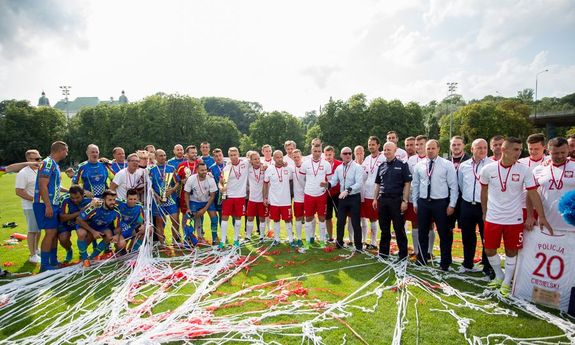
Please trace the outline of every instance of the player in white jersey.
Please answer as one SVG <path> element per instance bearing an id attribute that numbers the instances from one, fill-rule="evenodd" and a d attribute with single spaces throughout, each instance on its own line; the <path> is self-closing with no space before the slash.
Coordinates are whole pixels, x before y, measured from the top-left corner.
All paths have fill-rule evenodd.
<path id="1" fill-rule="evenodd" d="M 504 298 L 508 296 L 511 290 L 511 281 L 515 270 L 516 256 L 521 246 L 521 242 L 524 226 L 522 211 L 521 195 L 525 187 L 528 191 L 528 195 L 539 215 L 540 226 L 551 229 L 545 217 L 539 195 L 536 190 L 537 184 L 529 167 L 522 164 L 517 164 L 517 160 L 521 152 L 522 143 L 518 138 L 508 137 L 503 143 L 501 160 L 487 165 L 480 172 L 480 182 L 482 186 L 481 195 L 481 206 L 485 218 L 484 243 L 486 255 L 495 273 L 495 278 L 488 284 L 492 288 L 500 287 L 500 291 Z M 503 236 L 506 257 L 505 262 L 505 274 L 501 269 L 501 262 L 497 250 L 500 245 Z M 532 217 L 528 215 L 528 222 L 532 222 Z"/>
<path id="2" fill-rule="evenodd" d="M 250 161 L 250 165 L 248 168 L 248 182 L 249 194 L 246 214 L 247 218 L 246 229 L 246 240 L 250 240 L 254 224 L 254 218 L 258 216 L 260 220 L 267 220 L 268 214 L 267 208 L 264 204 L 263 195 L 264 177 L 265 171 L 269 166 L 261 163 L 259 154 L 255 151 L 252 151 L 249 157 Z M 259 226 L 260 241 L 263 241 L 266 232 L 264 229 L 264 223 L 260 221 Z"/>
<path id="3" fill-rule="evenodd" d="M 545 139 L 544 134 L 538 133 L 527 136 L 527 143 L 529 155 L 528 157 L 520 158 L 518 162 L 528 166 L 532 170 L 544 162 L 546 158 L 544 154 L 545 146 Z M 527 191 L 524 191 L 522 195 L 523 213 L 524 221 L 527 217 Z M 537 219 L 537 215 L 536 213 L 532 215 Z"/>
<path id="4" fill-rule="evenodd" d="M 380 142 L 378 137 L 374 136 L 370 136 L 368 140 L 368 149 L 370 153 L 364 160 L 362 166 L 365 172 L 365 178 L 362 190 L 362 196 L 363 198 L 361 207 L 362 227 L 362 239 L 367 248 L 372 250 L 377 249 L 376 245 L 377 243 L 376 239 L 378 226 L 378 210 L 373 208 L 373 191 L 374 189 L 376 176 L 380 165 L 386 161 L 386 159 L 380 151 Z M 368 246 L 367 242 L 368 229 L 371 229 L 371 241 Z"/>
<path id="5" fill-rule="evenodd" d="M 309 248 L 310 243 L 313 243 L 314 239 L 313 235 L 315 231 L 312 226 L 312 222 L 316 213 L 318 217 L 320 232 L 320 247 L 325 247 L 326 235 L 326 228 L 325 219 L 327 203 L 327 196 L 325 187 L 321 187 L 321 182 L 326 182 L 328 177 L 332 174 L 331 165 L 325 160 L 321 158 L 322 146 L 314 146 L 312 149 L 312 158 L 303 162 L 299 175 L 305 179 L 304 190 L 304 212 L 306 220 L 306 246 Z"/>
<path id="6" fill-rule="evenodd" d="M 295 165 L 293 158 L 293 153 L 297 148 L 297 146 L 295 142 L 291 140 L 289 140 L 284 143 L 284 149 L 286 153 L 283 160 L 287 163 L 287 165 L 292 167 L 294 169 Z"/>
<path id="7" fill-rule="evenodd" d="M 297 246 L 302 248 L 303 244 L 301 235 L 302 231 L 302 226 L 304 222 L 304 192 L 305 182 L 304 178 L 300 175 L 302 164 L 302 155 L 300 150 L 296 149 L 293 152 L 294 165 L 293 192 L 293 214 L 296 220 L 296 228 Z"/>
<path id="8" fill-rule="evenodd" d="M 241 219 L 245 212 L 245 200 L 247 192 L 248 174 L 248 169 L 249 163 L 240 159 L 239 151 L 235 146 L 228 149 L 228 156 L 230 161 L 224 168 L 219 183 L 219 187 L 223 197 L 222 208 L 221 239 L 219 247 L 224 248 L 226 244 L 227 232 L 230 220 L 230 216 L 235 219 L 234 228 L 234 246 L 239 247 L 239 235 L 241 224 Z"/>
<path id="9" fill-rule="evenodd" d="M 575 163 L 569 159 L 569 148 L 568 141 L 564 138 L 560 137 L 552 139 L 548 142 L 548 147 L 551 158 L 551 163 L 547 166 L 540 165 L 533 170 L 533 174 L 539 186 L 538 190 L 541 197 L 544 211 L 548 222 L 555 231 L 575 231 L 575 227 L 567 223 L 559 213 L 558 204 L 564 194 L 575 189 Z"/>
<path id="10" fill-rule="evenodd" d="M 261 151 L 262 156 L 261 158 L 261 162 L 269 166 L 274 164 L 272 156 L 272 148 L 270 145 L 266 144 L 262 146 Z"/>
<path id="11" fill-rule="evenodd" d="M 207 174 L 208 169 L 206 165 L 203 161 L 197 164 L 196 169 L 197 173 L 192 175 L 188 178 L 184 187 L 186 204 L 189 218 L 194 220 L 194 227 L 200 240 L 205 236 L 202 230 L 203 222 L 203 215 L 207 212 L 210 218 L 212 241 L 212 245 L 216 246 L 218 220 L 217 211 L 215 205 L 215 196 L 218 189 L 213 176 Z M 185 233 L 186 242 L 189 242 L 191 234 Z"/>
<path id="12" fill-rule="evenodd" d="M 400 148 L 398 144 L 399 138 L 396 132 L 394 131 L 389 131 L 386 138 L 388 143 L 389 142 L 393 142 L 396 146 L 396 158 L 404 162 L 407 162 L 408 158 L 408 154 L 407 153 L 404 149 Z"/>
<path id="13" fill-rule="evenodd" d="M 284 221 L 288 237 L 288 241 L 292 247 L 296 245 L 293 241 L 292 223 L 291 190 L 290 183 L 293 179 L 294 169 L 284 163 L 283 158 L 283 154 L 280 150 L 276 150 L 273 154 L 274 165 L 270 167 L 265 171 L 263 193 L 264 204 L 268 206 L 270 218 L 274 223 L 274 239 L 272 246 L 280 244 L 280 219 Z"/>
<path id="14" fill-rule="evenodd" d="M 412 226 L 412 230 L 411 231 L 414 252 L 412 256 L 417 257 L 419 250 L 419 232 L 418 228 L 417 215 L 414 210 L 414 206 L 411 200 L 412 191 L 410 188 L 410 195 L 408 204 L 408 208 L 404 214 L 405 220 L 411 222 Z M 410 157 L 407 162 L 411 173 L 413 174 L 414 168 L 419 162 L 427 159 L 426 152 L 426 145 L 428 137 L 424 135 L 418 135 L 415 139 L 415 146 L 416 154 Z M 429 231 L 428 252 L 430 256 L 432 256 L 435 239 L 435 232 L 432 225 Z"/>
<path id="15" fill-rule="evenodd" d="M 127 199 L 127 190 L 132 189 L 137 189 L 141 200 L 142 200 L 144 185 L 146 177 L 145 176 L 145 170 L 139 167 L 140 160 L 135 152 L 127 156 L 128 166 L 116 173 L 113 180 L 110 185 L 110 189 L 117 192 L 118 198 L 125 200 Z"/>

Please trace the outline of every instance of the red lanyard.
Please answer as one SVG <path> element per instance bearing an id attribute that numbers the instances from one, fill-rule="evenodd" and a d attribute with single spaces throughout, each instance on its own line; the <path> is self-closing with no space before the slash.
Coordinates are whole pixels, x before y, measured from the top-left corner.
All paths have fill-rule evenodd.
<path id="1" fill-rule="evenodd" d="M 431 180 L 435 167 L 435 165 L 438 163 L 431 160 L 429 161 L 434 163 L 430 170 L 428 166 L 427 168 L 427 163 L 426 166 L 427 175 L 429 179 L 430 180 Z"/>
<path id="2" fill-rule="evenodd" d="M 473 158 L 472 161 L 472 171 L 474 175 L 476 180 L 479 181 L 480 179 L 480 175 L 476 173 L 480 164 L 481 166 L 481 164 L 483 160 L 480 160 L 479 163 L 476 164 Z"/>
<path id="3" fill-rule="evenodd" d="M 252 167 L 253 171 L 253 174 L 255 179 L 258 184 L 259 184 L 259 183 L 261 176 L 261 167 L 257 169 L 258 173 L 256 175 L 256 169 Z"/>
<path id="4" fill-rule="evenodd" d="M 551 184 L 549 189 L 552 190 L 554 185 L 555 189 L 560 190 L 563 188 L 563 178 L 565 173 L 566 165 L 567 165 L 566 162 L 564 163 L 563 164 L 563 170 L 557 183 L 557 179 L 556 181 L 553 170 L 553 164 L 550 165 L 551 177 Z"/>
<path id="5" fill-rule="evenodd" d="M 315 178 L 319 172 L 319 171 L 321 164 L 321 157 L 320 160 L 319 159 L 317 170 L 314 169 L 314 160 L 312 159 L 311 161 L 312 171 L 314 175 Z"/>
<path id="6" fill-rule="evenodd" d="M 370 155 L 372 162 L 370 162 L 370 174 L 374 174 L 373 173 L 374 168 L 377 166 L 377 161 L 379 157 L 379 154 L 374 160 L 373 156 Z"/>
<path id="7" fill-rule="evenodd" d="M 296 166 L 295 172 L 294 175 L 298 181 L 299 183 L 299 176 L 298 176 L 301 170 L 300 171 L 301 164 L 300 166 Z"/>
<path id="8" fill-rule="evenodd" d="M 504 182 L 501 177 L 500 167 L 502 166 L 501 160 L 498 165 L 498 173 L 501 189 L 502 192 L 506 192 L 507 188 L 507 183 L 510 173 L 512 169 L 512 166 L 509 166 L 509 168 Z"/>
<path id="9" fill-rule="evenodd" d="M 231 164 L 231 168 L 237 180 L 241 177 L 241 167 L 239 167 L 240 162 L 239 164 L 238 162 L 238 171 L 236 171 L 233 164 Z"/>
<path id="10" fill-rule="evenodd" d="M 132 174 L 127 170 L 126 169 L 127 183 L 127 188 L 128 190 L 133 188 L 134 186 L 134 185 L 131 180 L 130 176 L 132 175 L 132 177 L 136 173 Z M 136 179 L 136 177 L 134 177 L 134 182 Z"/>
<path id="11" fill-rule="evenodd" d="M 347 173 L 349 168 L 351 164 L 351 162 L 347 164 L 344 163 L 343 172 L 344 183 L 343 184 L 343 188 L 345 188 L 346 184 L 345 185 Z"/>
<path id="12" fill-rule="evenodd" d="M 280 167 L 279 172 L 278 169 L 275 165 L 274 167 L 275 168 L 278 178 L 279 182 L 282 183 L 283 181 L 283 177 L 282 173 L 283 171 L 283 167 Z M 313 165 L 312 166 L 313 168 Z"/>
<path id="13" fill-rule="evenodd" d="M 198 188 L 199 186 L 200 193 L 203 197 L 204 195 L 204 191 L 202 187 L 201 180 L 200 182 L 199 176 L 197 176 Z M 205 179 L 204 180 L 205 182 Z"/>

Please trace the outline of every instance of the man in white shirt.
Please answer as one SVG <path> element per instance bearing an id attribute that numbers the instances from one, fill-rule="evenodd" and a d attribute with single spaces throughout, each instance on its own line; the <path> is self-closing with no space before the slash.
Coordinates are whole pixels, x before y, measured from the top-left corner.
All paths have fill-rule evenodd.
<path id="1" fill-rule="evenodd" d="M 412 187 L 410 190 L 410 195 L 407 209 L 404 215 L 406 221 L 410 221 L 412 225 L 411 235 L 412 235 L 413 254 L 416 258 L 419 253 L 419 229 L 417 219 L 417 215 L 414 209 L 414 205 L 411 198 L 412 192 Z M 415 144 L 416 154 L 408 158 L 407 162 L 411 173 L 413 176 L 414 167 L 420 162 L 427 159 L 426 154 L 426 145 L 428 137 L 424 135 L 418 135 L 415 139 Z M 428 234 L 429 238 L 428 243 L 428 256 L 431 257 L 433 250 L 435 239 L 435 232 L 433 229 L 433 224 L 431 224 Z"/>
<path id="2" fill-rule="evenodd" d="M 245 214 L 245 199 L 247 194 L 248 172 L 249 163 L 240 158 L 239 150 L 235 147 L 228 148 L 228 155 L 230 162 L 224 168 L 219 183 L 220 190 L 223 196 L 222 208 L 221 241 L 219 246 L 222 250 L 226 246 L 227 230 L 229 226 L 229 220 L 230 216 L 235 219 L 234 228 L 234 246 L 240 247 L 239 236 L 241 224 L 241 219 Z"/>
<path id="3" fill-rule="evenodd" d="M 22 208 L 25 215 L 28 230 L 27 235 L 27 242 L 30 255 L 29 258 L 29 262 L 34 263 L 40 263 L 40 258 L 38 254 L 40 237 L 40 230 L 37 225 L 33 209 L 34 193 L 35 185 L 37 177 L 37 166 L 33 165 L 29 165 L 19 171 L 16 177 L 15 189 L 16 195 L 22 199 Z M 25 157 L 28 162 L 42 162 L 42 158 L 37 150 L 32 149 L 25 152 Z"/>
<path id="4" fill-rule="evenodd" d="M 518 162 L 527 166 L 532 170 L 543 163 L 547 158 L 544 154 L 545 148 L 545 135 L 539 133 L 529 135 L 526 141 L 528 149 L 529 155 L 528 157 L 520 158 Z M 527 199 L 527 192 L 525 189 L 522 194 L 523 214 L 524 219 L 528 218 L 527 217 L 527 202 L 529 202 Z M 532 216 L 537 220 L 537 215 L 535 212 Z"/>
<path id="5" fill-rule="evenodd" d="M 112 182 L 110 185 L 110 189 L 116 192 L 119 199 L 126 200 L 126 194 L 128 189 L 137 189 L 140 195 L 140 200 L 143 200 L 145 172 L 145 170 L 139 167 L 140 159 L 136 153 L 132 153 L 127 157 L 128 166 L 116 173 Z"/>
<path id="6" fill-rule="evenodd" d="M 276 150 L 273 154 L 274 165 L 267 168 L 264 177 L 263 196 L 264 204 L 269 207 L 269 217 L 274 223 L 274 239 L 272 246 L 280 244 L 280 219 L 284 221 L 288 237 L 289 244 L 293 247 L 296 245 L 293 241 L 292 223 L 291 192 L 290 187 L 294 172 L 293 168 L 284 164 L 283 158 L 283 154 L 280 150 Z"/>
<path id="7" fill-rule="evenodd" d="M 297 148 L 297 146 L 295 142 L 291 140 L 289 140 L 284 143 L 284 149 L 286 153 L 284 156 L 284 162 L 286 162 L 288 166 L 294 167 L 295 165 L 293 158 L 293 153 Z"/>
<path id="8" fill-rule="evenodd" d="M 516 138 L 510 137 L 505 139 L 502 148 L 502 157 L 500 161 L 488 164 L 481 170 L 480 181 L 482 185 L 481 198 L 481 204 L 485 220 L 484 234 L 485 238 L 485 250 L 489 261 L 495 273 L 495 278 L 488 284 L 492 288 L 499 288 L 502 295 L 507 298 L 511 290 L 511 281 L 514 273 L 518 250 L 522 247 L 522 237 L 524 226 L 521 196 L 524 188 L 528 190 L 528 196 L 539 215 L 539 223 L 552 231 L 547 221 L 543 211 L 540 197 L 536 190 L 537 184 L 529 167 L 523 164 L 516 164 L 521 153 L 522 141 Z M 501 261 L 497 251 L 500 245 L 503 236 L 506 257 L 505 262 L 505 274 L 501 268 Z M 533 218 L 528 214 L 527 224 L 533 224 Z"/>
<path id="9" fill-rule="evenodd" d="M 565 221 L 559 211 L 558 205 L 561 199 L 566 193 L 575 189 L 575 163 L 569 159 L 569 146 L 568 142 L 565 138 L 560 137 L 549 140 L 548 144 L 548 148 L 551 158 L 551 164 L 546 166 L 540 165 L 533 170 L 533 174 L 539 186 L 538 190 L 540 195 L 543 207 L 547 220 L 555 232 L 568 231 L 575 231 L 575 227 Z"/>
<path id="10" fill-rule="evenodd" d="M 373 192 L 376 178 L 379 166 L 386 160 L 383 154 L 379 151 L 380 147 L 380 141 L 378 137 L 374 136 L 370 136 L 368 140 L 368 149 L 370 153 L 364 160 L 362 166 L 364 168 L 365 174 L 362 192 L 362 198 L 361 215 L 363 224 L 362 225 L 362 238 L 364 243 L 368 249 L 377 249 L 376 240 L 378 225 L 378 210 L 373 208 Z M 371 231 L 371 243 L 367 245 L 367 234 L 369 228 Z"/>
<path id="11" fill-rule="evenodd" d="M 461 208 L 458 222 L 461 229 L 464 259 L 460 273 L 472 271 L 474 267 L 474 261 L 477 242 L 476 228 L 478 227 L 482 242 L 483 244 L 484 232 L 483 212 L 481 206 L 481 185 L 479 181 L 481 169 L 486 165 L 493 162 L 487 155 L 488 145 L 486 140 L 480 138 L 474 140 L 471 147 L 472 157 L 459 165 L 458 178 L 458 183 L 462 198 L 461 203 Z M 492 270 L 483 247 L 482 252 L 483 273 L 493 279 L 495 274 Z"/>
<path id="12" fill-rule="evenodd" d="M 293 215 L 296 220 L 296 228 L 297 246 L 301 248 L 303 245 L 301 234 L 302 234 L 302 226 L 304 222 L 304 196 L 305 180 L 301 175 L 302 161 L 303 159 L 301 151 L 299 149 L 295 149 L 292 156 L 294 160 L 294 165 L 293 194 Z"/>
<path id="13" fill-rule="evenodd" d="M 188 178 L 184 187 L 186 203 L 189 214 L 188 219 L 193 219 L 195 229 L 198 234 L 202 234 L 203 216 L 207 212 L 210 218 L 212 241 L 213 246 L 217 245 L 216 239 L 217 235 L 218 217 L 215 205 L 215 194 L 218 189 L 213 177 L 207 174 L 207 165 L 203 162 L 199 162 L 196 167 L 196 173 Z M 185 239 L 188 244 L 191 236 L 184 231 Z"/>
<path id="14" fill-rule="evenodd" d="M 451 162 L 439 156 L 439 141 L 432 139 L 426 143 L 427 159 L 417 164 L 414 169 L 412 187 L 412 199 L 418 218 L 418 222 L 421 229 L 429 229 L 433 218 L 439 235 L 441 256 L 440 265 L 441 270 L 448 271 L 452 261 L 452 251 L 453 234 L 448 223 L 448 217 L 454 212 L 458 197 L 458 189 L 456 171 Z M 428 259 L 424 254 L 428 253 L 428 234 L 425 230 L 419 233 L 420 252 L 418 258 L 418 264 L 426 264 Z"/>
<path id="15" fill-rule="evenodd" d="M 254 218 L 257 217 L 261 220 L 268 219 L 268 210 L 264 203 L 263 196 L 264 176 L 266 169 L 268 166 L 261 163 L 259 154 L 255 151 L 252 151 L 249 157 L 250 161 L 250 165 L 248 168 L 248 182 L 249 194 L 246 215 L 247 219 L 246 228 L 246 241 L 251 240 L 251 236 L 254 225 Z M 259 222 L 259 231 L 260 241 L 262 241 L 265 235 L 264 222 Z"/>
<path id="16" fill-rule="evenodd" d="M 325 182 L 332 173 L 330 164 L 325 160 L 321 158 L 322 150 L 322 146 L 312 146 L 312 157 L 304 161 L 300 170 L 300 177 L 303 177 L 305 181 L 304 194 L 304 212 L 306 220 L 306 249 L 308 249 L 310 244 L 315 241 L 313 236 L 315 231 L 312 226 L 312 222 L 316 213 L 318 217 L 320 232 L 320 247 L 324 249 L 326 240 L 326 226 L 325 219 L 327 203 L 327 196 L 325 187 L 321 187 L 321 182 Z"/>

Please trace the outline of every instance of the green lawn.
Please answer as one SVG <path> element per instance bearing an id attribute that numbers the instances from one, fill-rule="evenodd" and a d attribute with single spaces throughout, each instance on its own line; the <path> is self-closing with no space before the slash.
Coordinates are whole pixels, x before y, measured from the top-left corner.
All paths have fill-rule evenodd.
<path id="1" fill-rule="evenodd" d="M 224 335 L 234 343 L 272 342 L 298 344 L 302 342 L 301 334 L 303 322 L 312 322 L 322 343 L 389 344 L 395 339 L 404 344 L 518 343 L 517 339 L 564 335 L 563 331 L 555 325 L 536 318 L 485 291 L 485 282 L 479 280 L 482 274 L 472 274 L 463 279 L 447 276 L 432 269 L 422 270 L 409 264 L 406 271 L 394 272 L 391 266 L 364 255 L 351 255 L 346 251 L 325 252 L 317 248 L 301 255 L 284 244 L 260 256 L 250 267 L 225 280 L 219 273 L 210 284 L 222 283 L 192 305 L 202 310 L 210 310 L 211 322 L 217 326 L 258 317 L 257 327 L 284 325 L 282 332 L 262 331 L 256 335 L 234 330 Z M 56 276 L 44 277 L 34 288 L 20 291 L 18 301 L 0 308 L 0 343 L 7 338 L 14 342 L 23 341 L 32 342 L 30 337 L 40 333 L 45 337 L 56 336 L 56 329 L 46 332 L 45 328 L 55 326 L 50 322 L 59 316 L 63 326 L 73 319 L 80 325 L 73 329 L 75 341 L 94 330 L 89 326 L 105 322 L 105 318 L 81 324 L 82 318 L 97 308 L 106 308 L 118 294 L 118 287 L 130 276 L 131 268 L 124 261 L 103 263 L 99 268 L 82 269 L 78 267 L 66 268 L 72 273 L 65 279 L 55 279 L 47 290 L 43 284 Z M 170 292 L 142 319 L 151 320 L 165 313 L 184 313 L 169 325 L 174 331 L 181 321 L 190 316 L 191 310 L 182 310 L 198 290 L 199 281 L 181 279 L 167 288 L 156 282 L 142 282 L 138 295 L 131 302 L 127 310 L 135 310 L 146 301 L 161 295 L 164 290 Z M 18 199 L 14 194 L 14 175 L 5 175 L 0 180 L 0 222 L 16 221 L 19 225 L 16 229 L 1 229 L 0 236 L 2 243 L 13 232 L 25 233 L 25 222 Z M 5 268 L 12 272 L 37 272 L 37 267 L 26 262 L 28 256 L 26 242 L 0 248 L 0 263 L 13 262 L 13 266 Z M 155 267 L 181 272 L 193 272 L 196 265 L 208 264 L 192 256 L 168 258 L 164 252 L 169 267 L 155 261 Z M 257 255 L 256 248 L 250 245 L 242 248 L 242 255 Z M 243 292 L 240 298 L 230 298 L 233 293 L 264 283 L 260 288 Z M 212 332 L 202 339 L 221 340 L 222 333 Z M 567 337 L 550 339 L 548 343 L 571 343 Z M 455 256 L 461 255 L 461 249 L 455 245 Z M 122 331 L 130 335 L 127 321 Z M 209 249 L 203 249 L 199 255 L 208 255 Z M 557 313 L 549 312 L 548 317 L 555 317 Z M 458 331 L 467 325 L 465 334 Z M 345 301 L 335 309 L 337 301 Z M 324 331 L 317 331 L 317 327 L 324 327 Z M 377 276 L 369 285 L 365 283 Z M 21 330 L 23 334 L 13 335 Z"/>

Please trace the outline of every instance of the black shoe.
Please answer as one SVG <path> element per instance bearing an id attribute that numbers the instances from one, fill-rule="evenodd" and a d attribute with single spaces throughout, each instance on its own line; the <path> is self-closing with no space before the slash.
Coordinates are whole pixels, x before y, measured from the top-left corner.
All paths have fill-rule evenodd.
<path id="1" fill-rule="evenodd" d="M 326 241 L 329 243 L 334 243 L 335 242 L 333 238 L 330 238 Z"/>
<path id="2" fill-rule="evenodd" d="M 449 266 L 441 266 L 440 269 L 445 272 L 449 272 Z"/>

